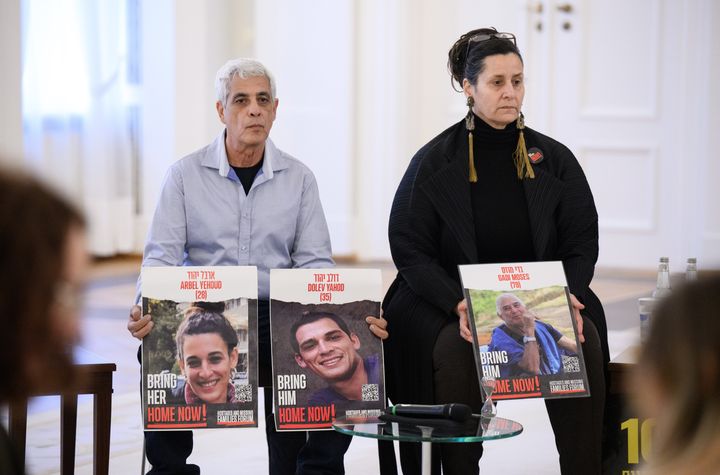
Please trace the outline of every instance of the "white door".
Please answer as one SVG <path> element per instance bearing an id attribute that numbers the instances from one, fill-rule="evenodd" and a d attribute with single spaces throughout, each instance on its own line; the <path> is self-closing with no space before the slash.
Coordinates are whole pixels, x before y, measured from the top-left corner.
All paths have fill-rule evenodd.
<path id="1" fill-rule="evenodd" d="M 592 187 L 600 219 L 600 266 L 652 268 L 660 255 L 671 255 L 671 270 L 680 271 L 687 256 L 699 256 L 702 250 L 702 210 L 705 194 L 696 184 L 702 182 L 703 158 L 692 152 L 701 146 L 692 142 L 696 122 L 702 122 L 707 106 L 684 95 L 696 81 L 704 65 L 692 56 L 707 45 L 688 43 L 689 39 L 708 26 L 710 20 L 699 18 L 707 0 L 689 0 L 685 2 L 653 0 L 583 0 L 561 1 L 529 2 L 532 13 L 529 17 L 526 47 L 528 83 L 526 115 L 528 125 L 535 126 L 568 146 L 578 158 Z"/>

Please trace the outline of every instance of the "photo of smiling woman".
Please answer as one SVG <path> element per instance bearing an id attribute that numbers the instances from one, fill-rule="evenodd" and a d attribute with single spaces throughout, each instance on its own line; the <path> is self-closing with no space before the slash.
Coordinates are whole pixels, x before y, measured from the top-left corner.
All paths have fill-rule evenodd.
<path id="1" fill-rule="evenodd" d="M 182 397 L 187 404 L 220 404 L 237 402 L 232 377 L 238 362 L 238 337 L 236 331 L 223 314 L 201 307 L 196 306 L 188 308 L 176 334 L 177 356 L 177 363 L 186 380 L 182 388 Z"/>
<path id="2" fill-rule="evenodd" d="M 248 286 L 256 286 L 255 269 L 226 266 L 189 271 L 180 267 L 150 267 L 143 269 L 143 286 L 147 296 L 142 297 L 144 315 L 152 315 L 154 325 L 152 333 L 147 335 L 142 344 L 143 404 L 145 430 L 162 430 L 241 427 L 257 427 L 257 303 L 255 299 L 235 295 L 248 295 Z M 192 275 L 215 275 L 215 282 L 222 282 L 233 290 L 211 296 L 219 300 L 201 301 L 187 299 L 195 293 L 193 288 L 177 290 L 180 285 L 192 286 L 193 280 L 187 280 L 188 271 Z"/>

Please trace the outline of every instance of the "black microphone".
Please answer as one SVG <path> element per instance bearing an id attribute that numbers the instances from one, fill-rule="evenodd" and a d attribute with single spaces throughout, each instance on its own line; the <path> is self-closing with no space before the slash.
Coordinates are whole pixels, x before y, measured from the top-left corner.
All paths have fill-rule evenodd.
<path id="1" fill-rule="evenodd" d="M 470 418 L 472 414 L 472 410 L 468 405 L 457 403 L 449 403 L 440 405 L 428 405 L 400 404 L 388 407 L 385 412 L 392 415 L 412 417 L 431 418 L 441 418 L 454 420 L 459 422 L 463 422 Z"/>

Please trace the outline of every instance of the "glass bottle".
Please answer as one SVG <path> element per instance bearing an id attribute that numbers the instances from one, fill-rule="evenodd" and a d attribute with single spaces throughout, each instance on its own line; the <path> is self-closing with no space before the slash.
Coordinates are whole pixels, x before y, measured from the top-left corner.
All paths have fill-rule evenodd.
<path id="1" fill-rule="evenodd" d="M 659 261 L 656 287 L 652 294 L 652 297 L 657 299 L 665 296 L 670 293 L 670 285 L 669 262 L 669 257 L 661 257 Z"/>
<path id="2" fill-rule="evenodd" d="M 697 280 L 697 258 L 687 258 L 687 264 L 685 277 L 688 282 L 692 281 Z"/>

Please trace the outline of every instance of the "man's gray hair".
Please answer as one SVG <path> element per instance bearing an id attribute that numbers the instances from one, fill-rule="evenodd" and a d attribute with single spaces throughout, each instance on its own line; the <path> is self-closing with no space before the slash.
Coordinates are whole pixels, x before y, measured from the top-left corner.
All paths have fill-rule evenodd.
<path id="1" fill-rule="evenodd" d="M 215 81 L 216 99 L 226 108 L 228 96 L 230 92 L 230 83 L 235 76 L 245 79 L 253 77 L 265 77 L 269 80 L 271 99 L 274 101 L 276 97 L 276 84 L 273 76 L 267 68 L 257 60 L 249 58 L 239 58 L 227 61 L 217 72 Z"/>
<path id="2" fill-rule="evenodd" d="M 496 299 L 496 308 L 498 315 L 501 313 L 501 308 L 500 301 L 505 298 L 507 297 L 511 297 L 518 301 L 524 306 L 525 306 L 523 300 L 516 295 L 512 293 L 501 293 Z"/>

